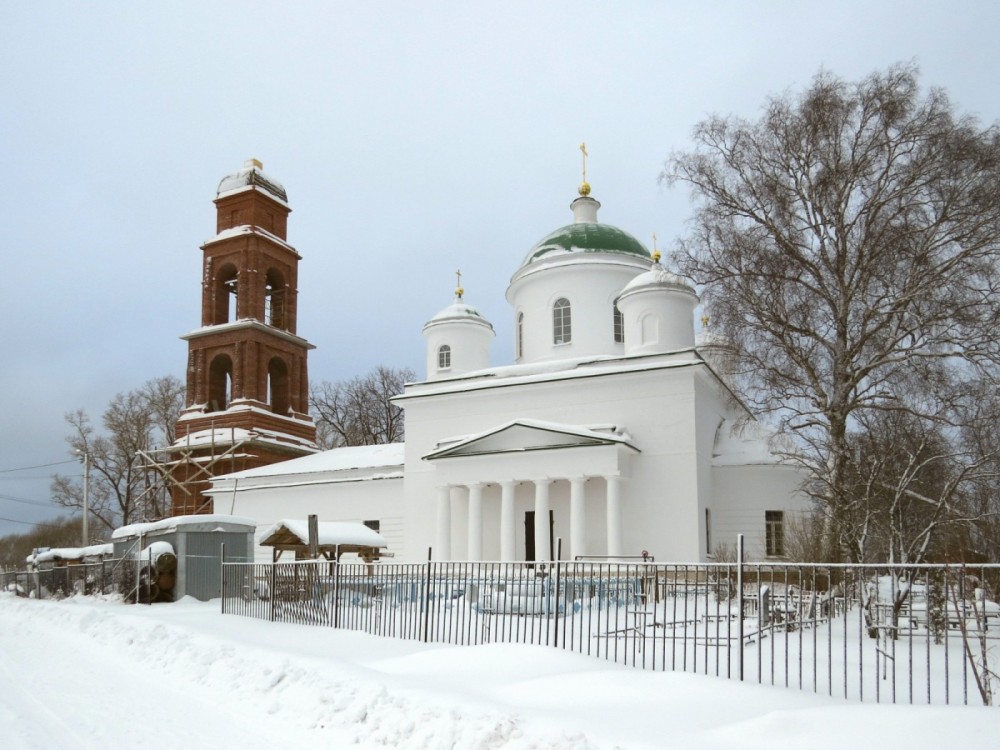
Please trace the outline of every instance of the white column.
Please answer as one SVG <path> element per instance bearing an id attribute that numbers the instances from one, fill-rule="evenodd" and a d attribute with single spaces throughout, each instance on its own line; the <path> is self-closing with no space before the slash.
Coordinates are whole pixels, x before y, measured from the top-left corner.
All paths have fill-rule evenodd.
<path id="1" fill-rule="evenodd" d="M 501 485 L 501 508 L 500 537 L 501 552 L 500 557 L 502 561 L 511 561 L 516 559 L 515 526 L 515 506 L 514 497 L 515 481 L 503 481 Z"/>
<path id="2" fill-rule="evenodd" d="M 546 561 L 551 558 L 550 545 L 550 538 L 551 534 L 549 518 L 550 513 L 549 490 L 552 479 L 534 480 L 535 488 L 535 520 L 534 524 L 535 558 L 539 561 Z"/>
<path id="3" fill-rule="evenodd" d="M 606 510 L 607 514 L 607 554 L 612 557 L 621 556 L 623 552 L 621 510 L 620 504 L 621 494 L 621 477 L 615 476 L 606 476 L 607 488 Z"/>
<path id="4" fill-rule="evenodd" d="M 468 486 L 468 561 L 482 561 L 483 537 L 482 500 L 482 491 L 483 487 L 481 483 L 473 483 Z"/>
<path id="5" fill-rule="evenodd" d="M 584 501 L 585 493 L 585 477 L 574 477 L 570 480 L 570 554 L 574 556 L 587 554 L 585 547 L 586 525 L 585 505 Z"/>
<path id="6" fill-rule="evenodd" d="M 437 502 L 437 531 L 436 548 L 434 552 L 435 560 L 446 561 L 451 559 L 451 488 L 445 484 L 437 488 L 438 497 Z"/>

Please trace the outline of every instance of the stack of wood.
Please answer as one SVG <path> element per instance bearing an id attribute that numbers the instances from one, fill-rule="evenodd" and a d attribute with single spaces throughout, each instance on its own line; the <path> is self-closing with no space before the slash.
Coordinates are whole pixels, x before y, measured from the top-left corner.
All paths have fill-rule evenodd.
<path id="1" fill-rule="evenodd" d="M 166 542 L 154 542 L 141 553 L 142 566 L 140 572 L 139 597 L 145 602 L 153 603 L 162 602 L 169 602 L 173 600 L 173 590 L 176 584 L 177 558 L 172 546 Z"/>

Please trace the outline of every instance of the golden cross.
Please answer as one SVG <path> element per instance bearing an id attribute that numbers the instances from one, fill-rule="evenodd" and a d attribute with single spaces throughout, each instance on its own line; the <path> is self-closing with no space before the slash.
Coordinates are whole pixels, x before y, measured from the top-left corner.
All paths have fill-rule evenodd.
<path id="1" fill-rule="evenodd" d="M 455 271 L 457 281 L 456 282 L 456 286 L 459 287 L 461 286 L 461 275 L 462 275 L 460 270 L 456 270 L 456 273 Z"/>
<path id="2" fill-rule="evenodd" d="M 585 143 L 586 142 L 582 142 L 579 147 L 582 153 L 582 172 L 583 182 L 586 183 L 586 162 L 588 155 Z"/>

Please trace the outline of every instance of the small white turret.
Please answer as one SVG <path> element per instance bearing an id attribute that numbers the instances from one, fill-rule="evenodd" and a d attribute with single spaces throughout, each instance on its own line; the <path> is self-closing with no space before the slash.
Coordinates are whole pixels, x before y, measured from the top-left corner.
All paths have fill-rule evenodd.
<path id="1" fill-rule="evenodd" d="M 683 278 L 666 270 L 659 262 L 659 253 L 654 247 L 654 264 L 650 270 L 632 279 L 624 288 L 618 297 L 616 303 L 622 315 L 626 355 L 657 354 L 692 348 L 694 344 L 694 310 L 700 300 L 693 287 Z"/>
<path id="2" fill-rule="evenodd" d="M 426 342 L 427 381 L 460 375 L 489 367 L 491 341 L 495 335 L 492 325 L 473 307 L 463 302 L 464 290 L 458 285 L 453 303 L 438 313 L 424 325 L 423 332 Z"/>

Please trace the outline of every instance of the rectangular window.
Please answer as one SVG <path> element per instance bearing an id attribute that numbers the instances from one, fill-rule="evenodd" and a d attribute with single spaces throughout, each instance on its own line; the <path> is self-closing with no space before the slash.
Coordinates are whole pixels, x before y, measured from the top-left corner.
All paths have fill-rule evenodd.
<path id="1" fill-rule="evenodd" d="M 615 343 L 624 343 L 623 317 L 616 303 L 613 308 L 613 335 Z"/>
<path id="2" fill-rule="evenodd" d="M 783 521 L 783 511 L 776 511 L 770 510 L 765 512 L 765 551 L 767 556 L 784 556 Z"/>
<path id="3" fill-rule="evenodd" d="M 711 512 L 709 508 L 705 508 L 705 536 L 706 554 L 711 555 L 712 553 L 711 524 Z"/>
<path id="4" fill-rule="evenodd" d="M 371 529 L 376 532 L 380 531 L 380 520 L 366 520 L 362 522 L 365 526 Z"/>

